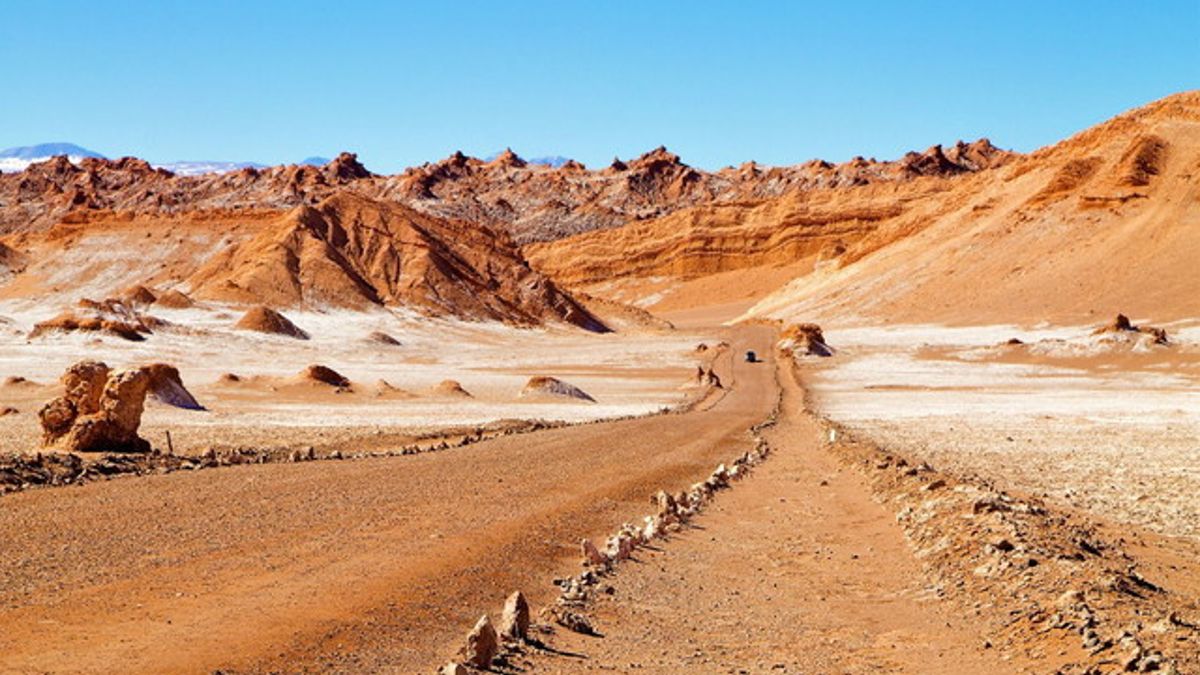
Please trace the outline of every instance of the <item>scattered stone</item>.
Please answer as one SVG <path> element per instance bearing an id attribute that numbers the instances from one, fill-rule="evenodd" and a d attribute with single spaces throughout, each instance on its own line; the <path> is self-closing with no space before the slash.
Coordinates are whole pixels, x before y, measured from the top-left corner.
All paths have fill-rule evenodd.
<path id="1" fill-rule="evenodd" d="M 607 557 L 598 550 L 591 540 L 586 538 L 581 541 L 581 548 L 586 564 L 598 566 L 607 565 L 609 561 Z"/>
<path id="2" fill-rule="evenodd" d="M 500 627 L 500 635 L 506 639 L 521 641 L 527 639 L 530 622 L 530 610 L 526 600 L 520 591 L 516 591 L 507 598 L 503 611 Z"/>
<path id="3" fill-rule="evenodd" d="M 464 666 L 456 662 L 450 662 L 444 666 L 440 671 L 440 675 L 467 675 L 468 671 Z"/>
<path id="4" fill-rule="evenodd" d="M 572 631 L 586 635 L 594 635 L 595 631 L 590 622 L 586 617 L 579 613 L 565 608 L 558 608 L 555 614 L 556 623 Z"/>
<path id="5" fill-rule="evenodd" d="M 467 665 L 483 669 L 489 668 L 499 649 L 498 636 L 488 616 L 484 614 L 477 622 L 474 627 L 468 635 L 464 653 Z"/>

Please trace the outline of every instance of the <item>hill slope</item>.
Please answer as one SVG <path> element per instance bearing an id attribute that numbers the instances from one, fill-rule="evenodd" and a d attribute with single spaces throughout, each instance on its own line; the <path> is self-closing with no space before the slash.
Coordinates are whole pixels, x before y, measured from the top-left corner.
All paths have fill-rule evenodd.
<path id="1" fill-rule="evenodd" d="M 829 267 L 797 280 L 764 299 L 750 314 L 788 317 L 866 315 L 925 321 L 1035 323 L 1043 320 L 1090 321 L 1122 311 L 1161 320 L 1200 316 L 1197 263 L 1200 259 L 1200 91 L 1170 97 L 1121 116 L 1013 163 L 975 183 L 960 185 L 946 202 L 954 205 L 913 235 L 898 227 L 886 227 L 876 234 L 883 243 L 870 253 L 839 268 Z"/>
<path id="2" fill-rule="evenodd" d="M 1200 315 L 1194 262 L 1200 259 L 1200 92 L 1173 96 L 1125 114 L 1056 145 L 1023 157 L 1010 157 L 968 174 L 945 172 L 886 182 L 820 186 L 767 200 L 700 205 L 658 218 L 525 247 L 530 263 L 558 281 L 602 297 L 618 280 L 626 288 L 644 283 L 643 295 L 714 275 L 733 274 L 700 300 L 711 301 L 778 267 L 791 264 L 795 280 L 762 299 L 748 315 L 810 318 L 860 316 L 923 321 L 1037 321 L 1059 317 L 1090 317 L 1093 311 L 1106 316 L 1122 310 L 1164 318 Z"/>
<path id="3" fill-rule="evenodd" d="M 395 204 L 385 203 L 342 191 L 314 206 L 300 206 L 264 227 L 254 238 L 221 251 L 186 280 L 196 298 L 286 306 L 323 305 L 358 307 L 374 304 L 410 307 L 433 314 L 475 319 L 491 319 L 520 324 L 537 324 L 547 320 L 562 320 L 593 330 L 603 330 L 602 325 L 546 278 L 530 269 L 507 237 L 473 224 L 435 218 Z"/>

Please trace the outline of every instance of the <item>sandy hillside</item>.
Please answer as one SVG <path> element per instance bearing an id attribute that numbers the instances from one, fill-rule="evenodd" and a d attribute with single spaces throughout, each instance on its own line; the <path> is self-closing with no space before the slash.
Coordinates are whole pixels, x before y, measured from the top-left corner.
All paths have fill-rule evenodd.
<path id="1" fill-rule="evenodd" d="M 1193 92 L 1172 96 L 1124 114 L 1055 145 L 970 172 L 928 175 L 903 181 L 816 187 L 771 199 L 692 207 L 658 218 L 525 247 L 533 266 L 570 287 L 672 310 L 720 298 L 735 300 L 744 286 L 770 286 L 747 316 L 833 320 L 851 316 L 960 323 L 1065 321 L 1079 323 L 1125 310 L 1169 321 L 1198 314 L 1191 262 L 1198 258 L 1196 175 L 1200 153 L 1200 95 Z M 704 287 L 705 278 L 725 275 L 725 283 Z"/>

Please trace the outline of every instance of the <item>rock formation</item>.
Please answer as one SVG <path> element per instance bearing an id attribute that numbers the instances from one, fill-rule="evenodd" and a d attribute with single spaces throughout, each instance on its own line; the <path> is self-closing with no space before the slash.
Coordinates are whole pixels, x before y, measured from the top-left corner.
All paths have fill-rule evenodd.
<path id="1" fill-rule="evenodd" d="M 328 306 L 358 308 L 381 305 L 407 307 L 432 315 L 532 325 L 557 320 L 595 331 L 605 331 L 604 325 L 549 280 L 529 267 L 507 235 L 479 224 L 435 218 L 397 204 L 373 200 L 356 194 L 338 193 L 315 205 L 298 207 L 263 227 L 258 235 L 217 255 L 187 279 L 196 298 L 227 302 L 255 302 L 278 306 Z"/>
<path id="2" fill-rule="evenodd" d="M 499 633 L 502 638 L 521 642 L 527 638 L 530 624 L 530 610 L 526 600 L 520 591 L 516 591 L 506 599 L 502 615 Z"/>
<path id="3" fill-rule="evenodd" d="M 142 452 L 149 450 L 149 444 L 137 435 L 150 378 L 149 374 L 141 369 L 112 372 L 105 364 L 92 361 L 83 361 L 69 368 L 61 378 L 66 394 L 47 402 L 39 412 L 45 446 L 56 445 L 70 452 L 97 452 L 101 451 Z"/>
<path id="4" fill-rule="evenodd" d="M 1112 323 L 1097 329 L 1092 333 L 1096 335 L 1114 334 L 1118 336 L 1132 334 L 1136 335 L 1143 334 L 1150 337 L 1152 344 L 1159 345 L 1166 345 L 1170 343 L 1166 330 L 1162 328 L 1151 326 L 1135 326 L 1125 314 L 1118 314 Z"/>
<path id="5" fill-rule="evenodd" d="M 195 305 L 194 301 L 187 295 L 179 290 L 172 289 L 164 292 L 158 295 L 152 303 L 158 306 L 175 309 L 184 309 L 189 308 Z"/>
<path id="6" fill-rule="evenodd" d="M 344 376 L 332 369 L 326 366 L 317 364 L 307 366 L 299 375 L 298 379 L 302 382 L 316 383 L 330 386 L 345 390 L 351 386 L 351 382 Z"/>
<path id="7" fill-rule="evenodd" d="M 826 342 L 821 329 L 817 324 L 809 323 L 800 323 L 787 325 L 781 332 L 778 346 L 786 353 L 796 356 L 811 356 L 828 357 L 833 355 L 834 351 Z"/>
<path id="8" fill-rule="evenodd" d="M 204 410 L 183 385 L 176 368 L 164 364 L 114 371 L 102 362 L 81 361 L 68 368 L 60 378 L 65 394 L 46 402 L 38 413 L 43 432 L 43 444 L 60 448 L 69 452 L 147 452 L 150 444 L 138 435 L 146 397 L 150 394 L 166 404 L 189 409 Z"/>
<path id="9" fill-rule="evenodd" d="M 471 398 L 472 394 L 462 387 L 462 385 L 456 380 L 447 379 L 439 383 L 433 390 L 434 396 L 440 396 L 466 398 Z"/>
<path id="10" fill-rule="evenodd" d="M 464 655 L 467 665 L 477 668 L 486 669 L 491 665 L 499 649 L 499 643 L 498 636 L 488 616 L 484 614 L 478 621 L 468 635 L 464 651 Z"/>
<path id="11" fill-rule="evenodd" d="M 156 363 L 141 367 L 149 377 L 148 392 L 153 399 L 165 405 L 190 410 L 201 410 L 205 409 L 184 386 L 178 369 L 168 364 L 160 363 Z"/>
<path id="12" fill-rule="evenodd" d="M 540 376 L 530 378 L 519 394 L 524 398 L 536 397 L 549 398 L 562 398 L 594 402 L 594 398 L 576 386 L 553 377 Z"/>
<path id="13" fill-rule="evenodd" d="M 256 306 L 247 311 L 235 325 L 238 329 L 285 336 L 303 340 L 309 339 L 308 333 L 298 327 L 282 314 L 266 306 Z"/>

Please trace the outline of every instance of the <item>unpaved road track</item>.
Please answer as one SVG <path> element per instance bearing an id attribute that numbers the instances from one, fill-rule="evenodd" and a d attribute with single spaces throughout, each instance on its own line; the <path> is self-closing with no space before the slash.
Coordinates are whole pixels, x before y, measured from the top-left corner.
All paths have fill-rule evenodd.
<path id="1" fill-rule="evenodd" d="M 581 536 L 598 537 L 647 510 L 647 496 L 661 487 L 683 487 L 750 446 L 746 429 L 769 414 L 777 395 L 772 363 L 748 364 L 731 357 L 747 349 L 770 355 L 771 330 L 748 326 L 730 332 L 731 351 L 716 368 L 731 392 L 711 410 L 576 427 L 503 438 L 441 453 L 384 459 L 234 467 L 10 494 L 0 505 L 0 672 L 183 672 L 284 670 L 425 672 L 445 659 L 481 612 L 497 611 L 506 593 L 522 588 L 536 608 L 552 597 L 551 576 L 576 569 Z"/>
<path id="2" fill-rule="evenodd" d="M 614 592 L 599 594 L 591 615 L 602 638 L 558 630 L 550 641 L 557 652 L 528 650 L 516 663 L 534 672 L 765 673 L 898 673 L 945 674 L 1022 672 L 1023 667 L 986 648 L 975 619 L 934 596 L 888 505 L 876 503 L 862 474 L 842 464 L 823 445 L 821 428 L 804 409 L 804 397 L 789 368 L 780 368 L 784 397 L 778 424 L 763 433 L 774 449 L 768 461 L 715 500 L 689 527 L 660 546 L 641 550 L 606 581 Z"/>

